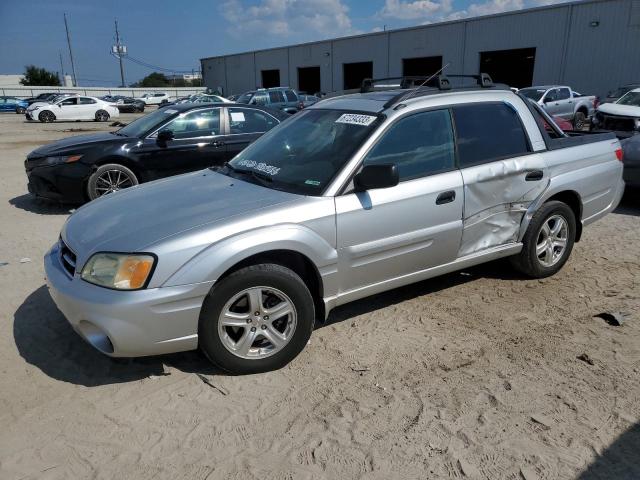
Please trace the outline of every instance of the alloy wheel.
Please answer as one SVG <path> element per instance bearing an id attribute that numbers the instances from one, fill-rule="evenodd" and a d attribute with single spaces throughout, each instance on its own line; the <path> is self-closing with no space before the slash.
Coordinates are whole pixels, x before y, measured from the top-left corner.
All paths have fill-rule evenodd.
<path id="1" fill-rule="evenodd" d="M 133 180 L 124 172 L 115 169 L 113 170 L 106 170 L 97 178 L 95 190 L 98 197 L 104 195 L 135 185 L 134 184 Z"/>
<path id="2" fill-rule="evenodd" d="M 553 215 L 545 221 L 538 234 L 536 245 L 536 255 L 541 265 L 545 267 L 551 267 L 558 263 L 562 258 L 566 250 L 569 234 L 567 221 L 562 215 Z"/>
<path id="3" fill-rule="evenodd" d="M 297 324 L 297 314 L 295 306 L 289 297 L 281 291 L 272 287 L 260 286 L 245 289 L 233 296 L 224 306 L 218 320 L 218 335 L 225 348 L 238 357 L 245 359 L 262 359 L 273 355 L 282 350 L 292 340 Z"/>

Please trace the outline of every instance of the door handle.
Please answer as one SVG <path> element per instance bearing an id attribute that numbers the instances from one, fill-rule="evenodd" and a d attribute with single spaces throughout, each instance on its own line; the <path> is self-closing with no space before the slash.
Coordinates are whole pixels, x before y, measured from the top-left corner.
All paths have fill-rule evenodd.
<path id="1" fill-rule="evenodd" d="M 215 148 L 221 147 L 225 145 L 225 142 L 223 141 L 218 141 L 216 140 L 211 143 L 212 146 L 217 147 Z"/>
<path id="2" fill-rule="evenodd" d="M 543 177 L 543 171 L 541 170 L 534 170 L 529 172 L 528 172 L 525 177 L 526 182 L 527 181 L 538 181 L 542 179 Z"/>
<path id="3" fill-rule="evenodd" d="M 436 199 L 436 205 L 446 204 L 447 203 L 453 202 L 455 199 L 456 195 L 455 191 L 447 191 L 439 194 Z"/>

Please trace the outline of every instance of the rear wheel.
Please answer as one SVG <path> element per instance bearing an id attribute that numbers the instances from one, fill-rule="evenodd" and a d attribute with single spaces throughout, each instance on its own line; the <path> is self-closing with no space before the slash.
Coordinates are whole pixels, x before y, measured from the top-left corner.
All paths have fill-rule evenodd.
<path id="1" fill-rule="evenodd" d="M 133 172 L 125 166 L 118 164 L 107 164 L 99 167 L 90 177 L 87 186 L 87 193 L 90 199 L 93 200 L 101 196 L 112 193 L 116 191 L 136 185 L 139 183 L 137 178 Z"/>
<path id="2" fill-rule="evenodd" d="M 56 117 L 55 116 L 52 112 L 48 111 L 42 111 L 38 116 L 39 121 L 45 123 L 49 123 L 55 121 Z"/>
<path id="3" fill-rule="evenodd" d="M 212 362 L 229 373 L 240 374 L 258 373 L 278 369 L 284 366 L 299 354 L 308 342 L 314 326 L 315 318 L 313 298 L 303 280 L 292 270 L 276 264 L 263 264 L 246 267 L 233 273 L 216 284 L 204 301 L 199 320 L 199 347 Z"/>
<path id="4" fill-rule="evenodd" d="M 574 117 L 573 124 L 574 130 L 579 131 L 581 131 L 584 127 L 586 123 L 587 118 L 584 112 L 580 111 L 577 111 Z"/>
<path id="5" fill-rule="evenodd" d="M 104 110 L 98 110 L 95 115 L 95 120 L 100 122 L 104 122 L 108 121 L 110 117 L 109 113 Z"/>
<path id="6" fill-rule="evenodd" d="M 552 201 L 545 204 L 535 213 L 523 238 L 523 249 L 519 254 L 511 258 L 513 265 L 520 271 L 528 276 L 535 278 L 543 278 L 554 274 L 561 269 L 568 259 L 572 250 L 575 239 L 576 229 L 576 221 L 575 216 L 571 208 L 563 202 Z"/>

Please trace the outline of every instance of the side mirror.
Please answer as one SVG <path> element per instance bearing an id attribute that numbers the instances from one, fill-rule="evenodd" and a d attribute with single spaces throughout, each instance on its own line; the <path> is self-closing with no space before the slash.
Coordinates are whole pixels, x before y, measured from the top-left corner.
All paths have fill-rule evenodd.
<path id="1" fill-rule="evenodd" d="M 397 167 L 395 164 L 381 164 L 377 165 L 365 165 L 359 173 L 354 178 L 354 186 L 356 192 L 364 191 L 372 189 L 385 188 L 396 186 L 399 182 L 399 177 Z"/>
<path id="2" fill-rule="evenodd" d="M 174 132 L 170 130 L 161 130 L 157 135 L 157 143 L 160 144 L 165 144 L 169 141 L 173 140 L 174 138 Z"/>

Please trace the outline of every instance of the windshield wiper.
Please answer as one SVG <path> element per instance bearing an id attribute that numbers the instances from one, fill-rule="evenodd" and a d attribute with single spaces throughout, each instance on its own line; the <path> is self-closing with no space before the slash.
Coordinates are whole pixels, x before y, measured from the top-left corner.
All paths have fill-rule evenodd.
<path id="1" fill-rule="evenodd" d="M 239 169 L 233 166 L 229 162 L 225 162 L 224 167 L 225 167 L 232 171 L 232 172 L 250 176 L 257 180 L 264 185 L 268 184 L 273 183 L 273 178 L 267 174 L 259 173 L 254 170 L 250 169 Z M 209 167 L 210 169 L 214 169 L 214 167 Z"/>

